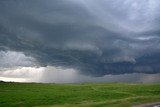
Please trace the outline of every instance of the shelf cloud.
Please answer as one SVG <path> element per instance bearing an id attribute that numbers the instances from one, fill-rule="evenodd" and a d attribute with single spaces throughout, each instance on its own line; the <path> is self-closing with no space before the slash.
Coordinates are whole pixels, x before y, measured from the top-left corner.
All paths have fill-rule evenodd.
<path id="1" fill-rule="evenodd" d="M 81 75 L 95 77 L 99 77 L 110 74 L 140 73 L 145 73 L 149 74 L 160 73 L 160 32 L 160 15 L 159 10 L 160 0 L 115 0 L 117 1 L 110 0 L 66 0 L 35 0 L 31 1 L 25 0 L 1 0 L 0 3 L 0 72 L 26 67 L 39 68 L 47 68 L 48 66 L 56 68 L 60 67 L 67 70 L 70 69 L 74 70 Z"/>

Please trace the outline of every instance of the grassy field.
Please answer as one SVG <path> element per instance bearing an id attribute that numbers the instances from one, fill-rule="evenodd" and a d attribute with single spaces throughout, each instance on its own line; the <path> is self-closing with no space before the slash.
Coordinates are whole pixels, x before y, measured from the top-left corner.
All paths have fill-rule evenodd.
<path id="1" fill-rule="evenodd" d="M 28 83 L 0 83 L 0 107 L 28 107 L 32 106 L 41 107 L 130 107 L 130 106 L 148 102 L 155 102 L 160 101 L 160 84 L 135 84 L 113 83 L 94 83 L 72 84 L 48 84 Z"/>

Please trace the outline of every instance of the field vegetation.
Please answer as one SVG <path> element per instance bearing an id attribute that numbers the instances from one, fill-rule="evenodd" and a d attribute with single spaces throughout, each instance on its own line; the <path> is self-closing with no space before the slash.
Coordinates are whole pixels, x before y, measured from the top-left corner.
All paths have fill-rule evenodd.
<path id="1" fill-rule="evenodd" d="M 58 84 L 50 83 L 52 84 L 32 83 L 9 83 L 1 82 L 0 85 L 0 107 L 28 107 L 32 106 L 41 107 L 130 107 L 130 106 L 139 104 L 152 102 L 156 102 L 160 101 L 160 84 L 137 84 L 115 83 L 92 83 L 70 84 Z"/>

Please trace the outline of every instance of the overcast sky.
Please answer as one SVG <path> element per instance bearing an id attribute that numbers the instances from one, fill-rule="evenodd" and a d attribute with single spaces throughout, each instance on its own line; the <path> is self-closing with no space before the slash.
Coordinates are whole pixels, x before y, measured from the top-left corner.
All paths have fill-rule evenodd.
<path id="1" fill-rule="evenodd" d="M 103 81 L 107 80 L 107 75 L 121 75 L 123 74 L 134 75 L 138 73 L 145 75 L 154 75 L 156 79 L 160 72 L 160 11 L 160 0 L 0 0 L 0 79 L 3 80 L 33 81 L 42 82 L 76 82 L 84 80 Z M 141 80 L 143 77 L 139 77 Z"/>

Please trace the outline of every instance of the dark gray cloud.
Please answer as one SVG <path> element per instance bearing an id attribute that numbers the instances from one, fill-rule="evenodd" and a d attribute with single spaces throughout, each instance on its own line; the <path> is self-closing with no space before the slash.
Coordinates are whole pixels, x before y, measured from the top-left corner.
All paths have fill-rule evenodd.
<path id="1" fill-rule="evenodd" d="M 25 0 L 0 0 L 0 51 L 7 53 L 9 51 L 21 52 L 28 58 L 32 58 L 36 66 L 59 66 L 76 69 L 82 74 L 96 76 L 102 76 L 108 74 L 138 73 L 159 73 L 160 65 L 160 59 L 159 55 L 160 51 L 160 26 L 159 19 L 160 17 L 159 8 L 160 1 L 156 0 L 115 0 L 117 1 L 109 0 L 69 0 L 35 0 L 31 1 Z M 23 64 L 20 66 L 28 66 L 28 64 Z M 3 66 L 2 62 L 0 60 L 0 66 Z M 31 62 L 27 62 L 32 64 Z"/>

